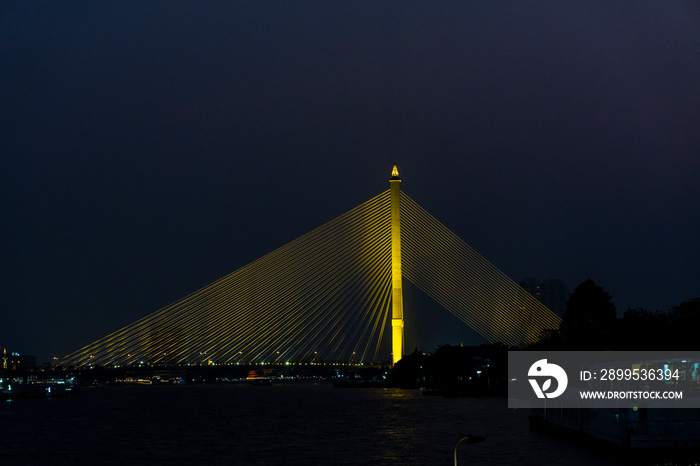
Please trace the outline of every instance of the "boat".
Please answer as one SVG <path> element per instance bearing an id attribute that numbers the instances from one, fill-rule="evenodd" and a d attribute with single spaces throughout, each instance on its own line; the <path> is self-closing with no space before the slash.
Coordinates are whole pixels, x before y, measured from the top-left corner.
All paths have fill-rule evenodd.
<path id="1" fill-rule="evenodd" d="M 70 396 L 77 392 L 74 378 L 50 378 L 52 379 L 38 380 L 34 379 L 30 380 L 4 380 L 0 379 L 0 400 L 31 399 Z"/>

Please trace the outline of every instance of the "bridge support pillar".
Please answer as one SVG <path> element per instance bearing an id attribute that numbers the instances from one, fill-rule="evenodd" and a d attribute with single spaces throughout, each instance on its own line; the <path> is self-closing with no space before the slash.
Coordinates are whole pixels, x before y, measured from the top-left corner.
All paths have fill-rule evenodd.
<path id="1" fill-rule="evenodd" d="M 396 165 L 394 165 L 390 181 L 391 215 L 392 268 L 392 364 L 398 362 L 402 357 L 404 353 L 404 331 L 403 310 L 402 287 L 401 246 L 400 215 L 400 179 Z"/>

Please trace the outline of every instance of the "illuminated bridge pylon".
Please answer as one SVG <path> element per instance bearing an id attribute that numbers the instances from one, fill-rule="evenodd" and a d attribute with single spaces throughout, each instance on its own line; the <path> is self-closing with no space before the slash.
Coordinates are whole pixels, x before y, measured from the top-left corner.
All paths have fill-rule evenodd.
<path id="1" fill-rule="evenodd" d="M 329 361 L 372 362 L 378 359 L 387 324 L 391 319 L 394 351 L 403 353 L 403 310 L 397 311 L 392 295 L 397 297 L 396 254 L 392 262 L 392 235 L 395 250 L 397 206 L 392 209 L 392 196 L 400 201 L 400 224 L 399 299 L 401 278 L 408 280 L 482 336 L 487 341 L 517 346 L 536 341 L 544 330 L 558 328 L 560 319 L 433 217 L 392 183 L 392 190 L 387 190 L 344 214 L 178 301 L 62 358 L 61 364 L 75 366 L 97 365 L 242 363 L 263 362 L 271 363 Z"/>

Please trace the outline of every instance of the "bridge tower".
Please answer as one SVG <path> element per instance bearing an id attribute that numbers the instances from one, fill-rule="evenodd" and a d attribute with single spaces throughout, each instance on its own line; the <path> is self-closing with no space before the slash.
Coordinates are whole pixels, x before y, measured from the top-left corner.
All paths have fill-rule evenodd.
<path id="1" fill-rule="evenodd" d="M 396 165 L 394 165 L 390 182 L 391 216 L 392 269 L 392 359 L 394 364 L 402 358 L 404 351 L 404 331 L 402 285 L 401 245 L 400 210 L 400 180 L 398 171 Z"/>

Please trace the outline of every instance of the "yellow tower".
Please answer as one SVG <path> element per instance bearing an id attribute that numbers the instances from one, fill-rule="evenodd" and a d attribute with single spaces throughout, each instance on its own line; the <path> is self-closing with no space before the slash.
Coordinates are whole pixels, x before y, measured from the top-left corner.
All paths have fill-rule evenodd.
<path id="1" fill-rule="evenodd" d="M 401 244 L 400 215 L 400 179 L 396 165 L 394 165 L 390 181 L 391 209 L 392 264 L 392 355 L 394 364 L 402 358 L 404 350 L 404 331 L 403 310 L 402 287 Z"/>

